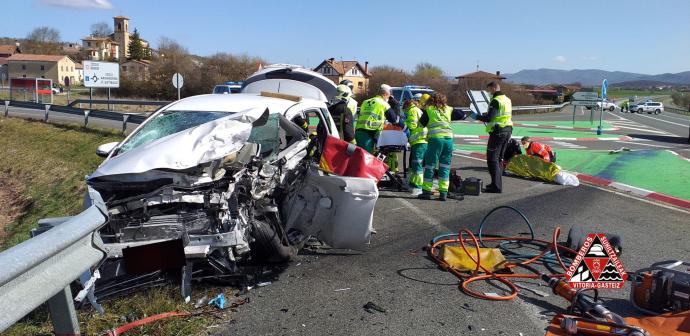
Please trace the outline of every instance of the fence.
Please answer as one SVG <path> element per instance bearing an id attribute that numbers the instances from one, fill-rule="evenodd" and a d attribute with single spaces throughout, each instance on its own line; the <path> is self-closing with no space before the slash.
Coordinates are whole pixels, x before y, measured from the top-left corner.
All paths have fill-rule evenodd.
<path id="1" fill-rule="evenodd" d="M 70 287 L 71 283 L 107 256 L 100 237 L 96 232 L 107 220 L 107 210 L 98 193 L 90 192 L 94 201 L 91 207 L 76 216 L 50 219 L 39 221 L 39 231 L 42 227 L 46 231 L 5 251 L 0 253 L 0 264 L 4 270 L 0 274 L 0 332 L 5 330 L 47 300 L 55 333 L 59 335 L 79 335 L 79 327 Z"/>

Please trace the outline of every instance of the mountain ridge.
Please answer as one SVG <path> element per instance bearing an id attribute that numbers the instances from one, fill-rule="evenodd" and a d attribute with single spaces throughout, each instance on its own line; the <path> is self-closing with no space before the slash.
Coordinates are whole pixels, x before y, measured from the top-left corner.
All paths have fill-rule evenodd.
<path id="1" fill-rule="evenodd" d="M 578 82 L 585 86 L 598 85 L 605 79 L 611 84 L 630 82 L 653 82 L 661 84 L 666 84 L 685 85 L 690 84 L 690 71 L 675 73 L 667 73 L 652 75 L 619 71 L 609 71 L 597 69 L 582 69 L 564 70 L 542 68 L 538 69 L 529 69 L 523 70 L 510 74 L 504 74 L 507 81 L 517 83 L 537 85 L 554 84 L 566 84 Z"/>

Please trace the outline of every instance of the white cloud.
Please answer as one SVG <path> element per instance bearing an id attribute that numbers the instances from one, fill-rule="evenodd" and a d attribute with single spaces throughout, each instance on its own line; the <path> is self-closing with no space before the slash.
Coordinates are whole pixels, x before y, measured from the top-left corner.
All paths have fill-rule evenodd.
<path id="1" fill-rule="evenodd" d="M 553 59 L 554 62 L 559 63 L 566 63 L 567 61 L 566 57 L 561 55 L 557 56 L 556 55 Z"/>
<path id="2" fill-rule="evenodd" d="M 65 7 L 83 9 L 109 9 L 113 8 L 113 7 L 109 0 L 40 0 L 40 4 L 61 7 Z"/>

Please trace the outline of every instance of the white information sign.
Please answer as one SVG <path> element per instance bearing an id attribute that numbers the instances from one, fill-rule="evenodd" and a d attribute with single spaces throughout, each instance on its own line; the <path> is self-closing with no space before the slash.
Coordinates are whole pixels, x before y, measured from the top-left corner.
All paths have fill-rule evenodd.
<path id="1" fill-rule="evenodd" d="M 120 79 L 119 72 L 119 63 L 93 61 L 83 61 L 84 71 L 84 86 L 91 88 L 119 88 Z"/>

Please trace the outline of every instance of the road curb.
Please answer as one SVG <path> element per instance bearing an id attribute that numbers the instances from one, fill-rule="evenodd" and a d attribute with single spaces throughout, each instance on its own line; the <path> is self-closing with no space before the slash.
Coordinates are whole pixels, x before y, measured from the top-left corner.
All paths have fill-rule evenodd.
<path id="1" fill-rule="evenodd" d="M 610 187 L 621 191 L 628 192 L 642 198 L 649 199 L 686 209 L 690 209 L 690 201 L 682 199 L 672 196 L 618 182 L 612 180 L 586 174 L 575 172 L 570 172 L 577 176 L 580 181 L 589 184 L 604 187 Z M 454 153 L 456 153 L 472 157 L 485 160 L 487 156 L 483 153 L 460 150 L 455 150 Z"/>
<path id="2" fill-rule="evenodd" d="M 591 137 L 585 138 L 563 137 L 534 137 L 530 136 L 531 139 L 535 141 L 630 141 L 634 138 L 628 136 L 624 136 L 609 138 L 597 138 Z M 484 140 L 489 138 L 489 136 L 469 135 L 460 135 L 456 134 L 453 138 L 460 139 L 480 139 Z M 511 138 L 517 139 L 521 139 L 521 136 L 514 136 Z"/>

